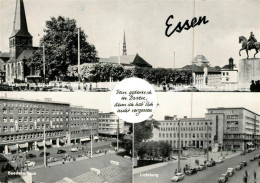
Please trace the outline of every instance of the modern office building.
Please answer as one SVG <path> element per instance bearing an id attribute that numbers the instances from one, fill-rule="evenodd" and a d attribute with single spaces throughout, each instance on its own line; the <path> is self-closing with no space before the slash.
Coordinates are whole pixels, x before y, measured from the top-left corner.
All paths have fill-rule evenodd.
<path id="1" fill-rule="evenodd" d="M 243 150 L 251 147 L 260 146 L 260 115 L 254 112 L 242 107 L 234 108 L 218 108 L 209 108 L 206 114 L 206 119 L 211 119 L 213 124 L 217 127 L 214 130 L 217 135 L 215 140 L 222 146 L 226 149 L 239 149 Z"/>
<path id="2" fill-rule="evenodd" d="M 108 113 L 99 113 L 99 121 L 98 132 L 100 136 L 113 137 L 117 136 L 117 131 L 119 128 L 119 134 L 123 134 L 124 132 L 124 121 L 120 119 L 112 112 Z"/>
<path id="3" fill-rule="evenodd" d="M 213 125 L 211 121 L 204 118 L 188 118 L 186 117 L 178 119 L 177 118 L 176 116 L 172 117 L 168 116 L 165 116 L 165 120 L 161 121 L 159 121 L 160 124 L 159 129 L 155 129 L 154 131 L 154 135 L 152 139 L 154 141 L 164 141 L 169 143 L 173 145 L 171 146 L 176 149 L 178 148 L 178 141 L 179 133 L 180 135 L 180 147 L 183 148 L 206 148 L 207 146 L 208 145 L 212 147 L 214 142 L 213 139 L 214 135 L 213 130 Z M 179 132 L 179 127 L 180 129 L 180 133 Z"/>
<path id="4" fill-rule="evenodd" d="M 9 153 L 16 153 L 17 151 L 36 150 L 43 148 L 44 130 L 45 125 L 46 139 L 45 144 L 47 147 L 52 145 L 59 146 L 65 144 L 68 139 L 66 138 L 69 133 L 69 113 L 70 107 L 69 103 L 56 102 L 48 100 L 44 101 L 30 100 L 16 99 L 4 98 L 0 98 L 0 152 Z"/>
<path id="5" fill-rule="evenodd" d="M 47 99 L 43 101 L 37 100 L 12 99 L 10 98 L 0 98 L 0 153 L 14 153 L 22 151 L 35 150 L 43 149 L 44 145 L 47 147 L 59 147 L 65 145 L 69 145 L 72 143 L 87 143 L 93 138 L 94 140 L 98 140 L 98 109 L 88 109 L 81 107 L 71 107 L 69 103 L 59 102 L 55 102 L 50 99 Z M 45 131 L 45 145 L 44 142 L 44 129 Z"/>
<path id="6" fill-rule="evenodd" d="M 247 109 L 240 107 L 242 108 L 209 108 L 204 118 L 188 118 L 186 117 L 178 119 L 176 116 L 165 116 L 165 120 L 159 122 L 159 129 L 154 129 L 154 134 L 151 140 L 156 141 L 164 141 L 172 144 L 173 148 L 178 148 L 178 134 L 180 134 L 180 148 L 207 148 L 208 145 L 213 151 L 221 150 L 243 150 L 252 147 L 260 146 L 260 115 L 253 112 Z"/>
<path id="7" fill-rule="evenodd" d="M 85 144 L 89 142 L 90 142 L 91 138 L 95 139 L 93 140 L 98 140 L 98 110 L 96 109 L 89 109 L 81 107 L 71 107 L 70 110 L 70 116 L 69 114 L 70 120 L 70 143 L 74 143 L 72 144 L 79 143 Z"/>

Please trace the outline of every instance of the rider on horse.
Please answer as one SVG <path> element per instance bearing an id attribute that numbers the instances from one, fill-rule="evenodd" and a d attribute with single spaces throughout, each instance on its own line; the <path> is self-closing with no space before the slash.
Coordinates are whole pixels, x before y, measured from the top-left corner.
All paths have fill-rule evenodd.
<path id="1" fill-rule="evenodd" d="M 254 43 L 257 42 L 257 41 L 252 31 L 250 34 L 250 36 L 248 40 L 248 49 L 250 49 L 254 47 Z"/>

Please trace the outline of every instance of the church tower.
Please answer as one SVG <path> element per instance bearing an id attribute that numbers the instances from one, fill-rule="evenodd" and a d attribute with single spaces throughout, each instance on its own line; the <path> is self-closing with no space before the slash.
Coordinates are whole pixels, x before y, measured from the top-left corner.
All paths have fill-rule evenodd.
<path id="1" fill-rule="evenodd" d="M 11 35 L 9 39 L 10 56 L 11 58 L 9 59 L 13 60 L 17 59 L 21 53 L 25 50 L 33 48 L 32 47 L 32 37 L 28 30 L 25 11 L 23 0 L 16 0 L 16 5 L 14 19 L 13 26 L 13 30 Z"/>
<path id="2" fill-rule="evenodd" d="M 123 47 L 123 56 L 126 55 L 127 55 L 126 45 L 125 32 L 124 30 L 124 34 Z"/>

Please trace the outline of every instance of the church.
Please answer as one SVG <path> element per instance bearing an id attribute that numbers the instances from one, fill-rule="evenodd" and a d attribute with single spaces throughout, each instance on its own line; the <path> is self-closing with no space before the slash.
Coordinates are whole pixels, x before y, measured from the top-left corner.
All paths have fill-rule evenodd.
<path id="1" fill-rule="evenodd" d="M 39 73 L 32 68 L 27 68 L 25 64 L 26 60 L 30 57 L 37 48 L 38 47 L 33 47 L 33 39 L 32 35 L 28 31 L 27 23 L 25 11 L 23 0 L 16 0 L 15 14 L 14 16 L 13 29 L 10 37 L 9 38 L 9 52 L 0 52 L 0 65 L 1 83 L 5 82 L 5 83 L 9 84 L 22 82 L 27 81 L 27 77 L 39 77 Z"/>

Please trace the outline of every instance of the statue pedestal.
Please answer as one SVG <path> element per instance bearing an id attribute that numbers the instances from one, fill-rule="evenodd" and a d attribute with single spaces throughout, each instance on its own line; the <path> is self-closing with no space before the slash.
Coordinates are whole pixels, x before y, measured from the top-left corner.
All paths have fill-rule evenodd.
<path id="1" fill-rule="evenodd" d="M 243 90 L 244 89 L 249 90 L 251 82 L 251 80 L 257 81 L 255 80 L 260 80 L 260 58 L 250 58 L 248 59 L 242 59 L 239 61 L 238 80 L 239 88 Z"/>

